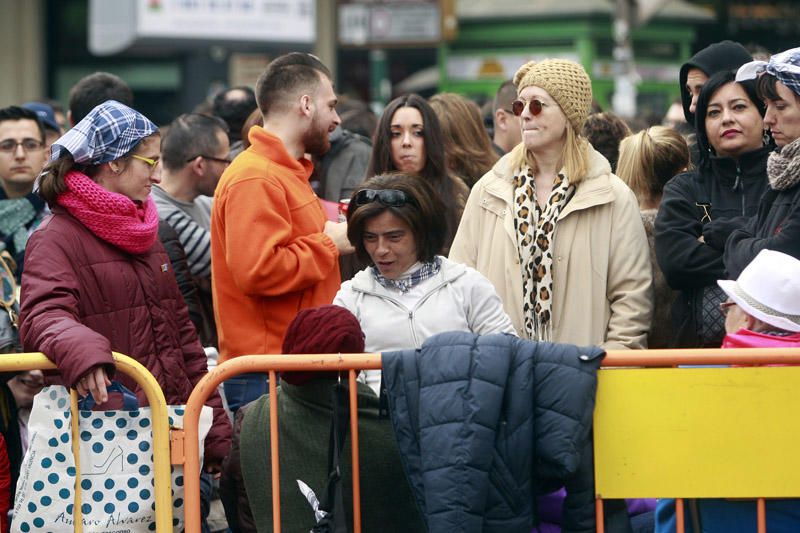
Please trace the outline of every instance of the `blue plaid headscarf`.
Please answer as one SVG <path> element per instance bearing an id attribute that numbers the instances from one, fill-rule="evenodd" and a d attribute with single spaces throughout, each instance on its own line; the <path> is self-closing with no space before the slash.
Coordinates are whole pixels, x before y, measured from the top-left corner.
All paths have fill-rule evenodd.
<path id="1" fill-rule="evenodd" d="M 790 49 L 771 56 L 768 62 L 760 61 L 753 61 L 741 66 L 737 72 L 736 81 L 742 81 L 755 78 L 762 73 L 765 72 L 774 76 L 797 95 L 800 95 L 800 47 Z"/>
<path id="2" fill-rule="evenodd" d="M 116 100 L 109 100 L 95 107 L 88 115 L 56 141 L 52 146 L 51 161 L 58 159 L 66 150 L 71 154 L 76 163 L 87 165 L 97 165 L 118 159 L 126 154 L 141 140 L 157 132 L 157 126 L 142 114 Z"/>

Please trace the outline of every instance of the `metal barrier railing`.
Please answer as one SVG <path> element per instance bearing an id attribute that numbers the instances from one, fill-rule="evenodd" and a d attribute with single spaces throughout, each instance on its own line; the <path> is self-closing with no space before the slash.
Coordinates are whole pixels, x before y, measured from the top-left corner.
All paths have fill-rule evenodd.
<path id="1" fill-rule="evenodd" d="M 357 370 L 381 369 L 381 354 L 368 354 L 296 355 L 258 355 L 242 356 L 226 361 L 207 374 L 197 385 L 188 400 L 184 419 L 185 467 L 185 530 L 189 533 L 200 533 L 200 519 L 198 421 L 201 408 L 220 383 L 239 374 L 259 372 L 269 373 L 271 457 L 273 508 L 273 531 L 280 533 L 281 527 L 278 445 L 279 441 L 276 379 L 278 372 L 293 371 L 347 371 L 350 388 L 350 408 L 352 464 L 353 513 L 354 531 L 360 533 L 361 529 L 357 402 L 355 385 Z M 681 365 L 764 365 L 768 364 L 791 365 L 800 364 L 800 349 L 703 349 L 699 350 L 612 350 L 607 353 L 598 376 L 600 381 L 595 419 L 598 424 L 597 411 L 603 412 L 603 403 L 607 401 L 605 394 L 619 392 L 602 385 L 605 377 L 637 367 L 675 367 Z M 603 493 L 606 487 L 601 481 L 598 485 L 598 458 L 603 459 L 595 450 L 597 533 L 604 533 L 602 497 L 619 497 Z M 677 498 L 678 533 L 683 533 L 683 499 Z M 765 520 L 764 501 L 761 497 L 758 504 L 759 514 L 759 531 L 763 533 Z M 602 439 L 605 420 L 601 420 L 599 435 Z M 599 429 L 596 425 L 594 433 L 596 443 Z M 632 494 L 624 497 L 640 497 L 643 495 Z M 800 373 L 800 366 L 791 372 Z M 787 369 L 770 369 L 785 372 Z"/>
<path id="2" fill-rule="evenodd" d="M 604 533 L 603 498 L 675 498 L 676 533 L 684 533 L 684 498 L 739 498 L 756 499 L 758 532 L 766 532 L 766 498 L 800 497 L 800 483 L 796 475 L 800 460 L 792 461 L 800 428 L 791 422 L 800 406 L 800 394 L 796 386 L 800 376 L 800 366 L 765 368 L 764 365 L 800 365 L 800 349 L 712 349 L 609 352 L 598 375 L 598 391 L 594 420 L 595 486 L 598 533 Z"/>
<path id="3" fill-rule="evenodd" d="M 157 381 L 147 369 L 135 360 L 125 355 L 114 352 L 113 356 L 117 369 L 134 379 L 144 390 L 151 408 L 152 417 L 154 471 L 154 487 L 156 530 L 162 532 L 172 531 L 173 508 L 171 493 L 170 454 L 170 441 L 168 415 L 164 395 Z M 76 467 L 74 514 L 74 532 L 82 533 L 80 466 L 79 435 L 77 409 L 77 394 L 73 389 L 71 393 L 72 425 L 72 444 Z M 22 353 L 20 354 L 4 354 L 0 359 L 0 372 L 56 369 L 56 365 L 41 353 Z"/>
<path id="4" fill-rule="evenodd" d="M 356 378 L 357 370 L 381 369 L 381 354 L 295 355 L 260 355 L 240 356 L 222 363 L 204 377 L 195 387 L 187 403 L 184 419 L 185 461 L 185 529 L 187 533 L 197 533 L 201 532 L 200 519 L 198 422 L 201 408 L 220 383 L 241 373 L 269 372 L 271 457 L 273 508 L 273 532 L 281 532 L 281 524 L 279 478 L 280 472 L 278 452 L 279 443 L 277 397 L 276 390 L 277 372 L 298 371 L 347 371 L 349 380 L 352 465 L 353 511 L 354 531 L 360 533 L 361 529 L 357 399 Z"/>

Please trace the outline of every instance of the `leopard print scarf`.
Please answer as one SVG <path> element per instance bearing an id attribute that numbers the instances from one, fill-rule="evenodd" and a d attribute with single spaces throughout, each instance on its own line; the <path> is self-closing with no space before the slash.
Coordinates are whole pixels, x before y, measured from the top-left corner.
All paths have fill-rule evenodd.
<path id="1" fill-rule="evenodd" d="M 541 208 L 536 200 L 535 182 L 533 173 L 529 166 L 524 166 L 514 176 L 516 210 L 514 218 L 523 284 L 523 311 L 525 328 L 531 339 L 550 342 L 552 335 L 551 317 L 553 281 L 552 273 L 553 267 L 552 245 L 557 220 L 560 213 L 575 191 L 565 175 L 559 174 L 556 179 L 546 205 Z"/>

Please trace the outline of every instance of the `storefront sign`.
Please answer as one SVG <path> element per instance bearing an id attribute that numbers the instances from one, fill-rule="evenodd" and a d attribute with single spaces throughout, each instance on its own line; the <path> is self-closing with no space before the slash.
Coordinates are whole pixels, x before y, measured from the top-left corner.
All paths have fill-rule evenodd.
<path id="1" fill-rule="evenodd" d="M 367 2 L 354 0 L 340 0 L 338 8 L 339 28 L 339 41 L 341 45 L 360 46 L 376 45 L 391 46 L 410 44 L 438 44 L 442 38 L 442 11 L 441 2 L 437 0 L 376 0 Z"/>
<path id="2" fill-rule="evenodd" d="M 89 31 L 89 49 L 97 55 L 107 55 L 123 51 L 133 46 L 157 43 L 176 48 L 200 42 L 211 44 L 240 43 L 264 43 L 268 42 L 314 44 L 316 37 L 315 0 L 90 0 Z"/>

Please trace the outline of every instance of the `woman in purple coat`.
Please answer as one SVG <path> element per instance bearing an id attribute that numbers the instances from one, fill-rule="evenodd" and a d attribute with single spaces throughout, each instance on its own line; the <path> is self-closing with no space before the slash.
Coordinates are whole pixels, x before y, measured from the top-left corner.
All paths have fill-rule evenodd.
<path id="1" fill-rule="evenodd" d="M 78 124 L 53 144 L 51 161 L 40 178 L 40 192 L 53 212 L 30 238 L 26 251 L 26 266 L 22 281 L 20 334 L 26 350 L 44 352 L 57 366 L 63 383 L 84 395 L 90 392 L 100 405 L 108 399 L 107 387 L 112 377 L 136 393 L 141 404 L 146 404 L 145 394 L 131 378 L 116 374 L 112 351 L 124 353 L 139 361 L 155 376 L 169 404 L 184 404 L 195 385 L 207 371 L 207 360 L 181 295 L 166 252 L 157 237 L 158 214 L 149 190 L 160 181 L 160 137 L 156 126 L 140 113 L 113 100 L 98 105 Z M 230 425 L 216 393 L 207 402 L 214 410 L 214 424 L 205 442 L 206 471 L 217 470 L 229 447 Z"/>

